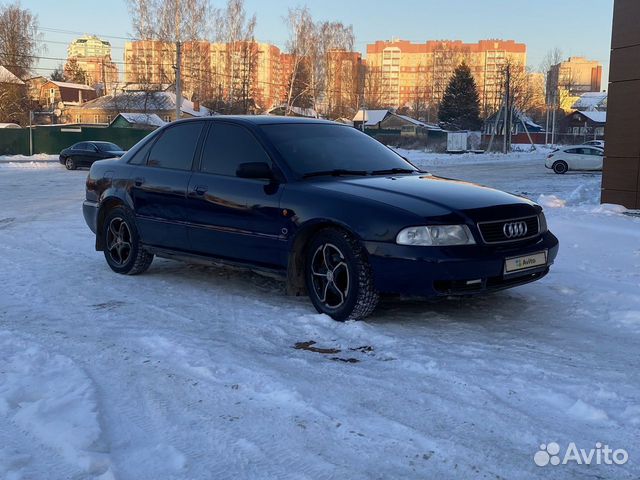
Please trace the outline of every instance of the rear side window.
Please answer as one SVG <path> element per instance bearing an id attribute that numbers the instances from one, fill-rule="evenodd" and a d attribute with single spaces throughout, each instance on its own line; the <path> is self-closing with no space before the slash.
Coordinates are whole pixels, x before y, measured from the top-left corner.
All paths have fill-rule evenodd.
<path id="1" fill-rule="evenodd" d="M 204 145 L 201 168 L 201 172 L 231 176 L 235 176 L 237 168 L 241 163 L 256 162 L 263 162 L 271 165 L 271 161 L 268 155 L 252 134 L 242 126 L 224 123 L 215 123 L 210 130 Z"/>
<path id="2" fill-rule="evenodd" d="M 154 144 L 150 151 L 147 165 L 153 167 L 184 170 L 190 170 L 197 145 L 198 140 L 203 128 L 203 122 L 188 122 L 173 126 L 165 130 Z"/>
<path id="3" fill-rule="evenodd" d="M 128 163 L 136 165 L 144 165 L 146 162 L 147 156 L 151 148 L 154 143 L 153 139 L 148 139 L 148 141 L 143 145 L 135 152 L 131 158 Z"/>

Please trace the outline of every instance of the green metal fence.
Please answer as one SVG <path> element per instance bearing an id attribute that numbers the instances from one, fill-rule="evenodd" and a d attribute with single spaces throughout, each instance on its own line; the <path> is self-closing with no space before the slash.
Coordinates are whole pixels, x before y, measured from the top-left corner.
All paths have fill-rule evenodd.
<path id="1" fill-rule="evenodd" d="M 29 128 L 15 129 L 0 129 L 0 155 L 10 155 L 21 154 L 25 155 L 41 153 L 50 154 L 57 154 L 63 149 L 75 143 L 82 141 L 110 141 L 127 150 L 152 131 L 145 129 L 66 125 L 58 125 L 56 126 L 37 126 L 32 128 L 32 153 L 30 149 Z"/>

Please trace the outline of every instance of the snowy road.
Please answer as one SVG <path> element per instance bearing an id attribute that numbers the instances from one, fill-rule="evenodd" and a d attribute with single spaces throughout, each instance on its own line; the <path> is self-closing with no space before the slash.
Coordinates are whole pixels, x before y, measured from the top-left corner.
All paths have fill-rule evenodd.
<path id="1" fill-rule="evenodd" d="M 540 282 L 486 297 L 438 301 L 387 301 L 368 321 L 340 324 L 316 313 L 307 299 L 286 297 L 282 283 L 253 274 L 156 260 L 147 274 L 135 277 L 118 276 L 109 270 L 81 216 L 86 171 L 67 172 L 58 164 L 1 163 L 0 173 L 0 479 L 243 479 L 590 478 L 636 478 L 640 477 L 640 220 L 597 205 L 599 174 L 554 175 L 544 169 L 541 155 L 455 157 L 410 153 L 412 160 L 437 174 L 471 180 L 529 196 L 555 208 L 546 208 L 550 227 L 561 241 L 560 253 L 551 274 Z M 629 452 L 626 465 L 564 465 L 539 467 L 532 461 L 541 444 L 550 442 L 590 449 L 598 442 Z M 311 341 L 327 354 L 293 347 Z"/>

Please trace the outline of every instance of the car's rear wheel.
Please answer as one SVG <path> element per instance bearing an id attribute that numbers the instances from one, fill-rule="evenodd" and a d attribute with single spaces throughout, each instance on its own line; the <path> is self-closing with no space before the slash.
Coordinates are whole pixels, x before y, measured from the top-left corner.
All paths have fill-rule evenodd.
<path id="1" fill-rule="evenodd" d="M 105 259 L 112 270 L 117 273 L 133 275 L 145 272 L 152 263 L 153 255 L 145 251 L 141 246 L 139 237 L 132 213 L 124 207 L 118 206 L 109 211 L 103 224 L 102 233 L 105 247 L 104 251 Z"/>
<path id="2" fill-rule="evenodd" d="M 65 160 L 65 166 L 67 170 L 73 170 L 77 169 L 77 165 L 75 161 L 72 157 L 67 157 Z"/>
<path id="3" fill-rule="evenodd" d="M 552 167 L 553 171 L 557 174 L 563 174 L 567 172 L 569 168 L 567 163 L 564 161 L 555 161 Z"/>
<path id="4" fill-rule="evenodd" d="M 339 321 L 363 319 L 374 311 L 379 299 L 378 293 L 375 289 L 370 265 L 364 250 L 358 241 L 346 232 L 337 229 L 329 228 L 321 231 L 313 238 L 307 248 L 305 266 L 305 280 L 310 299 L 318 312 L 326 314 Z"/>

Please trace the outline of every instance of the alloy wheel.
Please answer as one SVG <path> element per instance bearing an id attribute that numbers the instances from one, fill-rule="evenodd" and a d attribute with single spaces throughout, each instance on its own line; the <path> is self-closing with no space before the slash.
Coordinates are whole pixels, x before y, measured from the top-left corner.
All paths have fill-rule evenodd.
<path id="1" fill-rule="evenodd" d="M 109 224 L 107 232 L 107 250 L 111 258 L 116 265 L 121 266 L 127 263 L 131 255 L 132 250 L 131 241 L 131 232 L 125 220 L 120 217 L 114 217 Z"/>
<path id="2" fill-rule="evenodd" d="M 330 243 L 326 243 L 317 248 L 313 256 L 311 265 L 312 283 L 315 293 L 320 301 L 327 307 L 331 309 L 336 309 L 344 304 L 349 293 L 350 284 L 349 271 L 343 254 L 338 247 Z"/>

